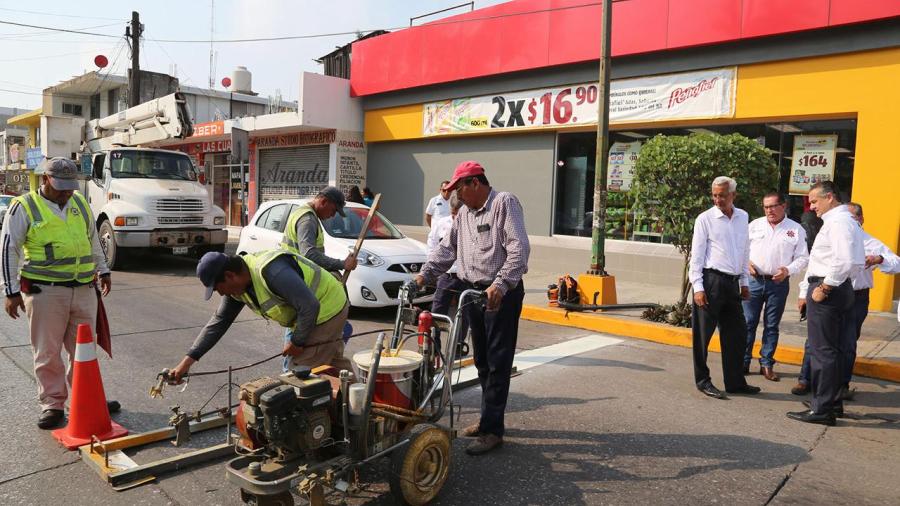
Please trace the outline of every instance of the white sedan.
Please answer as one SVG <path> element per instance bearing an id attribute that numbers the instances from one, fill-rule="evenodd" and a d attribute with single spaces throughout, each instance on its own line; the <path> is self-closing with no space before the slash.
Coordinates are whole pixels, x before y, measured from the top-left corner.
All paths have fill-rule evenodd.
<path id="1" fill-rule="evenodd" d="M 346 284 L 351 306 L 359 307 L 384 307 L 398 304 L 398 293 L 402 284 L 413 279 L 427 260 L 425 243 L 404 236 L 385 216 L 376 212 L 358 256 L 358 266 L 350 275 Z M 306 201 L 302 200 L 278 200 L 263 203 L 250 221 L 241 231 L 237 253 L 248 253 L 279 248 L 290 213 Z M 325 254 L 333 258 L 343 259 L 352 250 L 369 210 L 367 206 L 348 202 L 345 207 L 346 217 L 337 215 L 323 222 Z M 429 302 L 433 297 L 433 289 L 414 302 Z"/>

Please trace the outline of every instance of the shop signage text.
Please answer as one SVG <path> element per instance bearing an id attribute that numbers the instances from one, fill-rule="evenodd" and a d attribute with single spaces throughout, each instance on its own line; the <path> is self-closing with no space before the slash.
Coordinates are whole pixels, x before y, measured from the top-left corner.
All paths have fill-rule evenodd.
<path id="1" fill-rule="evenodd" d="M 833 180 L 837 139 L 838 135 L 796 135 L 794 139 L 794 143 L 789 184 L 789 193 L 795 195 L 804 195 L 808 194 L 810 187 L 818 182 Z"/>
<path id="2" fill-rule="evenodd" d="M 202 153 L 213 153 L 230 152 L 231 148 L 231 139 L 223 139 L 225 140 L 214 141 L 210 141 L 193 143 L 181 146 L 175 146 L 174 148 L 183 151 L 190 155 L 196 155 Z"/>
<path id="3" fill-rule="evenodd" d="M 453 134 L 503 129 L 535 128 L 597 124 L 598 85 L 591 83 L 570 86 L 532 90 L 495 95 L 456 99 L 424 104 L 423 134 L 427 136 Z M 609 115 L 611 123 L 627 123 L 668 120 L 731 117 L 734 113 L 736 73 L 735 67 L 686 73 L 618 80 L 611 82 Z"/>
<path id="4" fill-rule="evenodd" d="M 221 135 L 225 135 L 224 122 L 222 121 L 217 121 L 213 122 L 201 123 L 193 126 L 193 137 L 201 137 Z"/>
<path id="5" fill-rule="evenodd" d="M 26 151 L 26 167 L 29 169 L 33 169 L 37 167 L 41 162 L 43 158 L 43 153 L 41 152 L 41 148 L 28 148 Z"/>
<path id="6" fill-rule="evenodd" d="M 306 132 L 254 138 L 257 148 L 266 148 L 296 146 L 316 144 L 330 144 L 334 142 L 336 135 L 335 130 L 327 130 L 323 131 Z"/>
<path id="7" fill-rule="evenodd" d="M 366 175 L 367 155 L 366 146 L 361 132 L 339 131 L 337 138 L 337 163 L 336 172 L 337 186 L 347 194 L 352 186 L 357 186 L 360 190 L 366 186 Z"/>

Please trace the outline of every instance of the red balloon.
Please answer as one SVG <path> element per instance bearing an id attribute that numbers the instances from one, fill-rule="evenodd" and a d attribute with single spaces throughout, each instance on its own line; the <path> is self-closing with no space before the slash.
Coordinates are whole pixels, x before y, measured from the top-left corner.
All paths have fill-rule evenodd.
<path id="1" fill-rule="evenodd" d="M 105 68 L 108 64 L 109 63 L 107 57 L 103 55 L 97 55 L 94 60 L 95 65 L 100 68 Z"/>
<path id="2" fill-rule="evenodd" d="M 232 82 L 230 78 L 228 77 L 224 77 L 221 82 L 223 86 L 223 87 L 228 88 L 231 84 Z"/>

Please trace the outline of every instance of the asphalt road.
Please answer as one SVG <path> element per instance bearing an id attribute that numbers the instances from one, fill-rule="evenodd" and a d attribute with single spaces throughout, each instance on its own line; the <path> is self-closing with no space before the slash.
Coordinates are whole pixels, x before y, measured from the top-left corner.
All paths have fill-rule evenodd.
<path id="1" fill-rule="evenodd" d="M 621 338 L 621 342 L 528 369 L 513 379 L 507 414 L 507 433 L 502 450 L 476 459 L 463 453 L 467 440 L 455 440 L 451 475 L 436 504 L 822 504 L 895 504 L 900 494 L 900 385 L 876 381 L 859 381 L 857 400 L 848 406 L 850 416 L 831 429 L 786 420 L 784 412 L 801 408 L 797 398 L 788 393 L 798 369 L 786 366 L 778 368 L 786 377 L 781 383 L 770 383 L 755 375 L 749 381 L 764 388 L 763 395 L 719 401 L 702 397 L 692 386 L 690 350 Z M 113 292 L 106 301 L 114 337 L 114 360 L 100 358 L 107 396 L 122 401 L 123 411 L 114 418 L 135 433 L 166 426 L 172 404 L 193 411 L 212 398 L 206 409 L 226 405 L 225 393 L 213 394 L 225 381 L 221 376 L 196 378 L 182 394 L 169 388 L 164 399 L 151 400 L 146 393 L 160 369 L 175 365 L 215 308 L 218 296 L 205 303 L 190 259 L 164 257 L 113 275 Z M 34 425 L 39 413 L 25 322 L 3 317 L 0 326 L 0 504 L 239 504 L 238 490 L 225 482 L 222 460 L 162 477 L 155 483 L 124 492 L 113 492 L 93 471 Z M 281 330 L 246 311 L 220 343 L 194 368 L 195 372 L 245 364 L 273 355 L 281 349 Z M 519 351 L 532 350 L 586 336 L 589 332 L 522 321 L 518 343 Z M 386 485 L 387 465 L 380 462 L 362 474 L 364 489 L 349 499 L 348 504 L 393 504 Z M 352 311 L 350 316 L 356 332 L 391 327 L 394 310 Z M 461 408 L 460 424 L 466 425 L 477 417 L 480 390 L 472 387 L 454 397 Z M 187 451 L 164 443 L 142 449 L 133 460 L 143 463 Z M 273 361 L 235 375 L 237 384 L 278 370 L 281 363 Z M 194 436 L 188 448 L 197 448 L 223 441 L 224 429 Z M 370 347 L 374 336 L 352 339 L 347 354 Z M 715 380 L 721 386 L 718 355 L 709 356 Z M 340 505 L 340 498 L 332 494 L 328 500 Z"/>

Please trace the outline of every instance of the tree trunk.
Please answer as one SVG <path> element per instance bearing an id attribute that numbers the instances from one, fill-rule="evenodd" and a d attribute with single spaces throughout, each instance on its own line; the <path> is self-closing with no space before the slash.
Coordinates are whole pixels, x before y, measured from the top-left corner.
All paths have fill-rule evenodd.
<path id="1" fill-rule="evenodd" d="M 681 294 L 680 303 L 683 305 L 687 303 L 687 299 L 690 292 L 691 285 L 688 278 L 688 274 L 690 257 L 689 255 L 685 255 L 684 260 L 684 264 L 682 274 L 681 290 Z"/>

